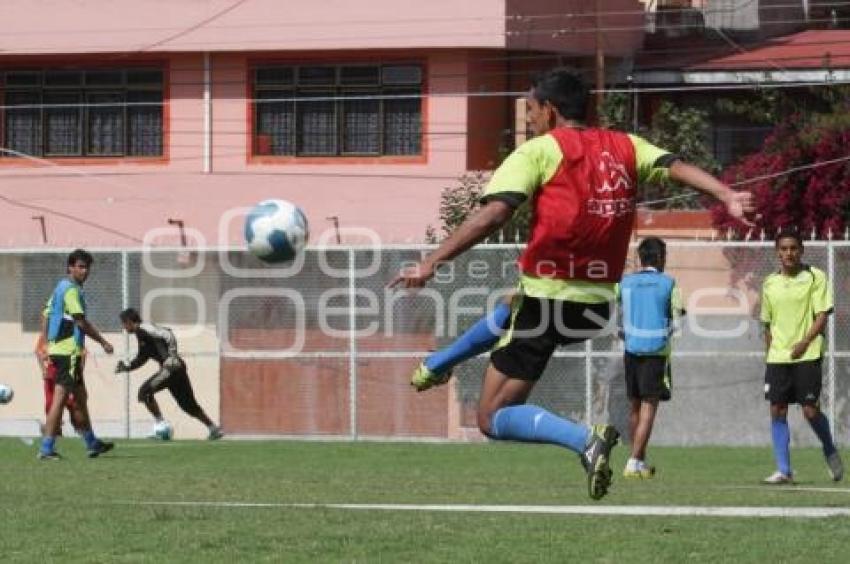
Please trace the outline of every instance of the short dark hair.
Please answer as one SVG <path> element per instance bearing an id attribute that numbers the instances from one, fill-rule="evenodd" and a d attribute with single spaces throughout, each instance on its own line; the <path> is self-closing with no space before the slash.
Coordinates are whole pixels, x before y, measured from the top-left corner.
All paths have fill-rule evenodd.
<path id="1" fill-rule="evenodd" d="M 93 256 L 87 250 L 77 248 L 68 255 L 67 262 L 67 266 L 72 266 L 79 262 L 83 262 L 86 266 L 90 266 L 93 262 Z"/>
<path id="2" fill-rule="evenodd" d="M 780 229 L 777 233 L 775 239 L 775 245 L 778 246 L 781 239 L 790 238 L 795 239 L 800 247 L 803 247 L 803 239 L 801 235 L 799 230 L 795 227 L 786 227 Z"/>
<path id="3" fill-rule="evenodd" d="M 647 237 L 641 241 L 638 247 L 638 255 L 643 266 L 651 266 L 657 268 L 662 268 L 666 258 L 666 243 L 661 239 L 657 237 Z"/>
<path id="4" fill-rule="evenodd" d="M 532 96 L 540 103 L 550 102 L 564 119 L 580 120 L 586 119 L 589 90 L 579 71 L 566 67 L 558 67 L 532 77 Z"/>
<path id="5" fill-rule="evenodd" d="M 119 313 L 119 318 L 122 322 L 126 322 L 141 323 L 142 319 L 138 311 L 133 308 L 128 308 Z"/>

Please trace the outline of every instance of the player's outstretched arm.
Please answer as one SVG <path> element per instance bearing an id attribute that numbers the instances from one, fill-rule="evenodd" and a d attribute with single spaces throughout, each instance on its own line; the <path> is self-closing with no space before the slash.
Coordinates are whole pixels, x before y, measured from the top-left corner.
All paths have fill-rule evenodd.
<path id="1" fill-rule="evenodd" d="M 431 253 L 418 265 L 405 269 L 389 283 L 390 287 L 400 286 L 404 288 L 422 287 L 433 276 L 438 265 L 451 260 L 481 241 L 494 232 L 510 220 L 515 210 L 511 205 L 499 200 L 492 200 L 485 204 L 457 228 L 436 250 Z"/>
<path id="2" fill-rule="evenodd" d="M 724 183 L 699 167 L 677 160 L 670 166 L 669 173 L 670 178 L 688 185 L 699 191 L 716 199 L 723 203 L 731 215 L 745 224 L 750 226 L 754 225 L 746 216 L 755 210 L 752 194 L 747 191 L 736 192 Z"/>
<path id="3" fill-rule="evenodd" d="M 114 349 L 112 345 L 101 335 L 97 328 L 84 317 L 80 315 L 75 315 L 74 319 L 76 323 L 85 334 L 99 343 L 107 354 L 112 354 Z"/>
<path id="4" fill-rule="evenodd" d="M 150 359 L 150 355 L 145 347 L 139 347 L 136 357 L 127 362 L 123 360 L 119 360 L 114 371 L 117 373 L 126 372 L 130 372 L 139 368 L 145 364 Z"/>

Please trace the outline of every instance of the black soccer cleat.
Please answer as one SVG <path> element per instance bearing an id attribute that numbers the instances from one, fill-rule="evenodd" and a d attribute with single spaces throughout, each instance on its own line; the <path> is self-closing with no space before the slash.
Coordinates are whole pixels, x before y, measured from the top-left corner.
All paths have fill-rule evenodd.
<path id="1" fill-rule="evenodd" d="M 102 454 L 106 453 L 110 451 L 115 447 L 114 443 L 105 441 L 97 440 L 92 447 L 88 449 L 87 454 L 88 458 L 96 458 Z"/>
<path id="2" fill-rule="evenodd" d="M 598 500 L 605 496 L 611 483 L 613 473 L 609 465 L 611 449 L 618 443 L 619 433 L 613 425 L 594 425 L 591 430 L 592 435 L 590 441 L 585 450 L 580 456 L 580 460 L 587 474 L 588 484 L 588 493 L 591 499 Z"/>

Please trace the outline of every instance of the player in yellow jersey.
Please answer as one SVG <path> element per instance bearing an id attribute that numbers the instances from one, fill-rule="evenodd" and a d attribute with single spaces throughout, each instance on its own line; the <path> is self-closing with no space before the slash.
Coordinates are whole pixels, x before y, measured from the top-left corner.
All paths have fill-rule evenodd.
<path id="1" fill-rule="evenodd" d="M 82 352 L 84 348 L 84 334 L 100 343 L 106 353 L 111 354 L 114 348 L 85 316 L 86 306 L 82 285 L 88 277 L 93 258 L 86 250 L 78 249 L 69 254 L 67 261 L 68 276 L 59 281 L 50 299 L 47 320 L 47 349 L 49 360 L 48 374 L 56 380 L 55 396 L 46 419 L 45 432 L 38 455 L 40 460 L 56 460 L 61 458 L 55 450 L 55 439 L 58 433 L 62 413 L 69 395 L 73 394 L 75 419 L 91 459 L 112 449 L 114 444 L 99 440 L 92 431 L 87 404 L 87 392 L 82 375 Z"/>
<path id="2" fill-rule="evenodd" d="M 501 228 L 523 202 L 528 201 L 532 208 L 531 231 L 527 245 L 519 259 L 520 283 L 506 324 L 493 323 L 490 331 L 503 333 L 490 358 L 479 398 L 478 421 L 480 432 L 493 439 L 554 444 L 576 453 L 586 471 L 589 497 L 597 500 L 606 494 L 611 480 L 610 453 L 620 434 L 612 425 L 585 425 L 559 416 L 543 408 L 526 403 L 556 347 L 581 342 L 602 333 L 607 325 L 615 283 L 620 280 L 634 223 L 638 187 L 644 182 L 667 177 L 683 182 L 723 202 L 731 214 L 740 219 L 753 209 L 751 193 L 735 192 L 703 170 L 683 162 L 680 158 L 633 135 L 584 125 L 589 90 L 578 72 L 560 67 L 536 77 L 527 97 L 529 125 L 537 136 L 514 150 L 494 173 L 482 197 L 482 206 L 418 265 L 405 268 L 389 285 L 412 289 L 426 285 L 441 264 L 450 261 Z M 431 378 L 426 372 L 422 378 L 414 374 L 414 387 L 422 390 Z"/>
<path id="3" fill-rule="evenodd" d="M 796 231 L 783 231 L 776 237 L 776 250 L 780 263 L 779 271 L 766 277 L 762 287 L 761 312 L 766 348 L 765 397 L 770 403 L 771 431 L 776 471 L 763 481 L 767 484 L 785 484 L 794 481 L 790 458 L 790 433 L 787 421 L 788 404 L 800 403 L 804 415 L 820 441 L 832 479 L 839 482 L 843 477 L 843 463 L 832 439 L 828 420 L 818 407 L 822 382 L 822 360 L 824 349 L 824 332 L 828 317 L 833 311 L 833 296 L 825 273 L 821 270 L 803 263 L 803 240 Z"/>

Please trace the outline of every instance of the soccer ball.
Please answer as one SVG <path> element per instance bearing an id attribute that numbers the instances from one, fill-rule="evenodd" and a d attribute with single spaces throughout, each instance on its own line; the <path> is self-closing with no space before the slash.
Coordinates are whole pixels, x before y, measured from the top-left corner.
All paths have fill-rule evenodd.
<path id="1" fill-rule="evenodd" d="M 244 235 L 249 251 L 263 261 L 270 263 L 288 262 L 294 259 L 303 249 L 308 238 L 308 223 L 305 215 L 299 207 L 285 200 L 271 199 L 262 201 L 252 208 L 246 217 Z"/>
<path id="2" fill-rule="evenodd" d="M 173 429 L 169 422 L 163 420 L 163 421 L 156 423 L 154 427 L 154 433 L 155 437 L 161 440 L 166 441 L 171 440 L 173 436 Z"/>
<path id="3" fill-rule="evenodd" d="M 0 404 L 7 404 L 13 399 L 14 393 L 13 389 L 9 386 L 4 384 L 0 384 Z"/>

